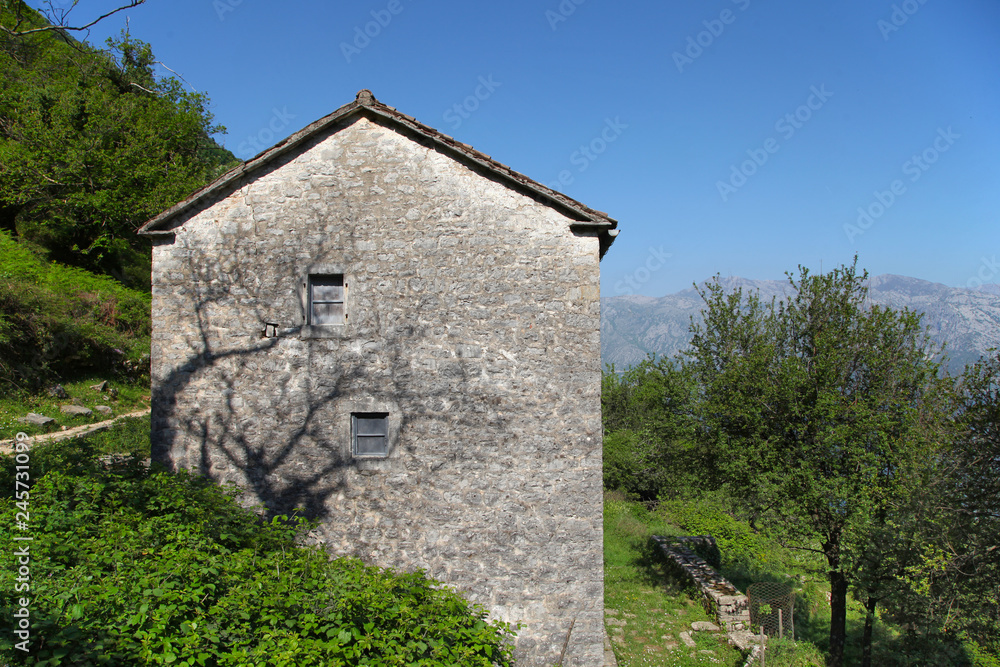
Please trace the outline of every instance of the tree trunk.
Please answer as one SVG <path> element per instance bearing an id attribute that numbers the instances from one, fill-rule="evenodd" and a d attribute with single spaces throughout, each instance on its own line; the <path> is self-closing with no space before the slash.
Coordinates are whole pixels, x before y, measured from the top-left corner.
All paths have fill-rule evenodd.
<path id="1" fill-rule="evenodd" d="M 831 616 L 829 646 L 830 653 L 828 667 L 842 667 L 846 637 L 846 600 L 848 588 L 848 584 L 845 574 L 838 568 L 831 568 L 829 574 L 831 586 Z"/>
<path id="2" fill-rule="evenodd" d="M 862 667 L 871 667 L 871 653 L 872 635 L 875 612 L 878 600 L 876 597 L 869 596 L 865 607 L 867 612 L 862 643 L 863 654 L 862 659 Z"/>

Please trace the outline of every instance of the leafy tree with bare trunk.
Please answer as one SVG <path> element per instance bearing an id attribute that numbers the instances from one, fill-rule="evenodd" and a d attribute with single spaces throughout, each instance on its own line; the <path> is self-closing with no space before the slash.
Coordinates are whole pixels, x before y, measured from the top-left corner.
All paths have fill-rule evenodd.
<path id="1" fill-rule="evenodd" d="M 67 13 L 57 16 L 65 25 L 54 24 L 21 2 L 0 1 L 0 227 L 43 251 L 49 259 L 112 275 L 131 287 L 149 287 L 149 244 L 134 233 L 139 226 L 239 162 L 211 138 L 225 128 L 213 124 L 206 95 L 186 89 L 176 77 L 159 77 L 151 47 L 123 32 L 119 39 L 108 39 L 107 50 L 96 49 L 67 35 L 65 30 L 84 30 L 93 20 L 77 27 L 66 25 Z"/>
<path id="2" fill-rule="evenodd" d="M 841 667 L 844 657 L 847 595 L 857 554 L 851 551 L 866 544 L 852 536 L 882 527 L 892 503 L 909 491 L 909 472 L 926 460 L 936 441 L 925 425 L 937 415 L 936 391 L 939 364 L 932 360 L 931 344 L 916 313 L 874 306 L 867 301 L 866 272 L 858 274 L 855 263 L 818 276 L 801 267 L 798 278 L 789 275 L 790 297 L 763 304 L 756 294 L 726 293 L 717 280 L 701 292 L 706 305 L 704 323 L 692 325 L 691 364 L 703 390 L 701 434 L 732 497 L 740 498 L 755 523 L 796 548 L 820 552 L 826 561 L 831 589 L 830 666 Z"/>

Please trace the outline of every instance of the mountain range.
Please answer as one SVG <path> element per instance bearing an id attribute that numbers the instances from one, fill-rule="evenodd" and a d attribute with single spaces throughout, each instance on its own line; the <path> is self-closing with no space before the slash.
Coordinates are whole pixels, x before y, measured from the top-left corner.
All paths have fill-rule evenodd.
<path id="1" fill-rule="evenodd" d="M 953 287 L 905 276 L 883 274 L 869 279 L 869 298 L 873 303 L 899 309 L 907 308 L 924 315 L 922 322 L 937 345 L 945 344 L 949 371 L 956 373 L 992 348 L 1000 348 L 1000 286 L 992 284 L 975 289 Z M 703 302 L 695 287 L 658 298 L 634 295 L 601 298 L 601 338 L 602 360 L 605 365 L 613 364 L 618 371 L 640 362 L 649 356 L 672 356 L 689 346 L 691 320 L 700 321 Z M 762 300 L 769 301 L 772 296 L 780 299 L 793 292 L 788 281 L 760 280 L 729 277 L 719 279 L 727 293 L 741 287 L 744 293 L 758 290 Z"/>

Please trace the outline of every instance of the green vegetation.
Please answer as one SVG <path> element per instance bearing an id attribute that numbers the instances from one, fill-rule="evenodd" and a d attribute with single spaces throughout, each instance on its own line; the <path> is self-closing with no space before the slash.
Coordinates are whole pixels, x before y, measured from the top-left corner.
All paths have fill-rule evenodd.
<path id="1" fill-rule="evenodd" d="M 721 547 L 721 573 L 742 588 L 754 581 L 784 581 L 794 586 L 798 646 L 774 642 L 768 665 L 816 665 L 822 651 L 831 664 L 1000 666 L 1000 355 L 982 360 L 959 377 L 942 377 L 916 315 L 868 306 L 861 276 L 852 265 L 819 276 L 802 269 L 788 302 L 763 304 L 753 295 L 725 294 L 716 283 L 703 294 L 707 312 L 685 359 L 649 361 L 603 378 L 605 487 L 616 490 L 605 506 L 608 623 L 622 665 L 737 664 L 742 657 L 707 633 L 697 633 L 694 652 L 676 643 L 680 631 L 703 614 L 698 604 L 668 577 L 647 538 L 654 533 L 713 534 Z M 148 420 L 131 420 L 85 439 L 39 446 L 32 453 L 31 514 L 38 538 L 32 547 L 34 645 L 27 657 L 0 638 L 0 659 L 13 664 L 162 664 L 197 665 L 290 664 L 508 664 L 510 630 L 421 575 L 396 575 L 295 545 L 304 523 L 293 518 L 264 525 L 235 501 L 235 491 L 139 465 L 148 452 Z M 210 138 L 217 132 L 205 97 L 157 75 L 151 47 L 124 34 L 101 51 L 56 31 L 17 35 L 9 31 L 46 25 L 43 17 L 19 0 L 0 2 L 0 86 L 0 437 L 77 426 L 103 417 L 65 417 L 60 404 L 109 405 L 117 415 L 148 405 L 150 330 L 150 247 L 134 233 L 138 226 L 237 163 Z M 12 607 L 12 552 L 0 556 L 4 608 Z M 49 427 L 24 427 L 15 420 L 30 410 L 58 419 Z M 4 497 L 2 530 L 11 531 L 16 504 Z M 3 475 L 12 488 L 13 463 L 3 458 Z M 54 383 L 63 385 L 67 398 L 48 395 Z M 115 393 L 89 389 L 107 379 Z"/>
<path id="2" fill-rule="evenodd" d="M 11 440 L 19 431 L 33 436 L 103 421 L 121 415 L 149 408 L 149 387 L 145 384 L 127 384 L 115 382 L 109 384 L 111 391 L 102 393 L 90 388 L 102 381 L 100 377 L 94 376 L 61 385 L 69 398 L 63 399 L 44 394 L 32 395 L 25 392 L 12 392 L 0 395 L 0 439 Z M 105 415 L 95 410 L 89 417 L 63 414 L 60 410 L 60 405 L 79 404 L 93 410 L 98 404 L 112 408 L 112 415 Z M 18 418 L 23 417 L 28 411 L 54 418 L 54 422 L 45 426 L 38 426 L 19 422 Z"/>
<path id="3" fill-rule="evenodd" d="M 511 627 L 487 620 L 485 609 L 471 606 L 455 592 L 419 574 L 396 574 L 349 559 L 332 560 L 321 548 L 299 546 L 295 539 L 310 525 L 302 519 L 278 517 L 267 523 L 239 505 L 235 489 L 223 489 L 204 478 L 147 468 L 141 460 L 149 455 L 148 419 L 125 422 L 98 436 L 37 446 L 30 451 L 31 488 L 29 502 L 33 540 L 30 544 L 32 640 L 28 654 L 14 648 L 10 632 L 0 638 L 0 661 L 13 665 L 231 665 L 511 665 Z M 16 560 L 10 548 L 0 555 L 0 605 L 14 609 Z M 10 535 L 18 508 L 13 497 L 0 499 L 0 530 Z M 14 489 L 14 458 L 0 458 L 0 473 L 7 488 Z"/>
<path id="4" fill-rule="evenodd" d="M 704 324 L 695 327 L 690 353 L 678 360 L 649 360 L 622 374 L 606 373 L 602 398 L 609 455 L 605 459 L 605 486 L 644 500 L 659 499 L 658 514 L 687 533 L 716 535 L 723 557 L 723 574 L 742 588 L 753 581 L 797 581 L 796 619 L 801 638 L 825 653 L 830 665 L 996 664 L 1000 650 L 1000 552 L 995 544 L 1000 525 L 1000 357 L 985 359 L 958 378 L 942 375 L 916 314 L 869 306 L 864 287 L 865 276 L 849 265 L 819 276 L 802 269 L 799 278 L 788 277 L 793 295 L 784 302 L 761 303 L 754 294 L 726 294 L 716 282 L 703 293 L 706 305 Z"/>
<path id="5" fill-rule="evenodd" d="M 60 30 L 16 34 L 48 26 L 46 18 L 19 0 L 0 3 L 0 129 L 0 392 L 30 398 L 54 382 L 71 382 L 85 375 L 101 374 L 131 385 L 147 382 L 150 323 L 150 246 L 134 232 L 143 223 L 238 162 L 210 138 L 224 128 L 213 125 L 205 95 L 186 91 L 178 79 L 154 75 L 155 58 L 150 47 L 123 34 L 101 50 L 75 40 Z"/>
<path id="6" fill-rule="evenodd" d="M 692 623 L 698 621 L 717 622 L 704 611 L 697 593 L 687 582 L 677 581 L 665 567 L 661 553 L 650 540 L 650 536 L 706 534 L 717 526 L 712 501 L 675 503 L 673 507 L 693 508 L 687 516 L 696 518 L 679 524 L 677 513 L 662 506 L 651 511 L 643 503 L 627 500 L 623 492 L 606 493 L 604 511 L 605 543 L 605 590 L 606 626 L 621 667 L 643 666 L 744 665 L 745 655 L 730 645 L 722 633 L 691 632 L 697 647 L 689 649 L 680 638 L 680 632 L 690 632 Z M 805 573 L 800 557 L 774 543 L 759 538 L 760 551 L 747 552 L 744 557 L 733 558 L 726 542 L 719 539 L 724 560 L 721 572 L 735 583 L 750 570 L 757 580 L 773 579 L 771 572 L 788 568 Z M 767 653 L 767 663 L 802 667 L 825 664 L 816 646 L 808 642 L 775 641 L 775 649 Z M 806 622 L 825 601 L 821 578 L 814 574 L 797 581 L 797 620 L 802 614 L 803 626 L 822 624 L 822 618 Z M 732 526 L 740 523 L 727 515 L 723 522 Z M 766 553 L 762 563 L 757 564 L 757 553 Z M 749 532 L 749 528 L 743 523 L 738 530 Z"/>
<path id="7" fill-rule="evenodd" d="M 5 231 L 0 231 L 0 390 L 7 394 L 35 395 L 57 381 L 70 381 L 99 373 L 107 373 L 105 379 L 131 385 L 148 383 L 148 359 L 150 340 L 150 297 L 148 293 L 126 288 L 112 278 L 91 273 L 82 269 L 44 261 Z"/>
<path id="8" fill-rule="evenodd" d="M 238 504 L 236 489 L 220 489 L 208 480 L 146 467 L 140 462 L 149 456 L 149 418 L 120 421 L 112 430 L 31 449 L 31 497 L 0 499 L 1 531 L 10 539 L 19 503 L 31 505 L 31 651 L 14 650 L 10 633 L 0 638 L 0 663 L 23 665 L 510 665 L 513 628 L 487 619 L 487 612 L 419 573 L 397 574 L 349 559 L 331 560 L 321 548 L 300 546 L 298 538 L 310 525 L 297 517 L 279 517 L 268 523 Z M 155 77 L 152 48 L 123 34 L 101 51 L 57 31 L 14 34 L 46 25 L 46 19 L 19 0 L 0 3 L 0 127 L 0 437 L 71 427 L 105 418 L 96 411 L 89 417 L 68 417 L 59 412 L 60 404 L 107 405 L 118 415 L 148 405 L 150 333 L 150 246 L 134 233 L 141 224 L 238 163 L 210 137 L 224 128 L 212 124 L 206 96 L 185 90 L 177 79 Z M 13 611 L 17 568 L 12 549 L 0 556 L 0 605 Z M 58 420 L 47 427 L 22 425 L 15 420 L 31 410 Z M 0 462 L 4 485 L 14 489 L 14 460 L 5 456 Z M 89 387 L 106 380 L 114 391 L 100 392 Z M 49 392 L 59 382 L 66 397 Z"/>
<path id="9" fill-rule="evenodd" d="M 930 360 L 929 342 L 916 315 L 865 304 L 867 274 L 857 275 L 851 266 L 814 277 L 803 268 L 799 280 L 790 280 L 794 295 L 786 301 L 763 305 L 754 294 L 725 293 L 717 282 L 707 288 L 705 323 L 693 327 L 692 366 L 703 389 L 703 428 L 712 433 L 711 446 L 717 457 L 720 476 L 754 519 L 795 544 L 819 547 L 827 561 L 832 592 L 831 665 L 842 665 L 846 628 L 846 603 L 849 583 L 852 533 L 871 531 L 872 524 L 892 512 L 887 506 L 911 493 L 910 482 L 920 479 L 913 473 L 938 435 L 927 425 L 937 423 L 935 381 L 939 367 Z M 878 548 L 874 542 L 860 548 Z"/>
<path id="10" fill-rule="evenodd" d="M 682 367 L 666 359 L 654 360 L 649 359 L 618 375 L 613 367 L 602 377 L 602 406 L 605 430 L 604 451 L 604 483 L 606 488 L 622 490 L 643 500 L 655 500 L 660 496 L 698 483 L 694 475 L 706 469 L 707 461 L 703 461 L 695 436 L 696 426 L 692 411 L 696 400 L 694 378 Z"/>
<path id="11" fill-rule="evenodd" d="M 149 46 L 125 35 L 108 42 L 108 51 L 97 50 L 56 30 L 26 35 L 0 34 L 0 229 L 11 231 L 44 251 L 50 259 L 106 273 L 131 286 L 149 289 L 149 245 L 133 233 L 140 225 L 238 162 L 210 138 L 225 128 L 213 125 L 205 95 L 186 91 L 179 80 L 154 76 L 155 58 Z M 0 3 L 0 26 L 24 28 L 47 25 L 46 19 L 19 0 Z"/>
<path id="12" fill-rule="evenodd" d="M 61 30 L 38 30 L 50 27 L 45 17 L 19 0 L 0 3 L 0 329 L 0 393 L 4 398 L 0 414 L 5 431 L 14 412 L 44 404 L 48 387 L 98 377 L 147 395 L 150 325 L 150 246 L 134 232 L 143 223 L 238 162 L 210 138 L 224 128 L 213 124 L 205 95 L 187 91 L 176 78 L 155 76 L 152 48 L 123 34 L 102 50 L 77 41 Z"/>
<path id="13" fill-rule="evenodd" d="M 692 621 L 716 621 L 707 614 L 684 584 L 672 578 L 664 567 L 663 558 L 650 540 L 651 534 L 670 535 L 679 534 L 678 528 L 664 521 L 662 517 L 648 511 L 642 504 L 625 500 L 623 494 L 612 493 L 605 497 L 604 522 L 605 595 L 606 626 L 620 667 L 637 665 L 660 666 L 681 666 L 718 664 L 734 666 L 743 665 L 743 655 L 727 643 L 723 633 L 692 632 L 697 648 L 689 648 L 680 641 L 680 632 L 690 632 Z"/>

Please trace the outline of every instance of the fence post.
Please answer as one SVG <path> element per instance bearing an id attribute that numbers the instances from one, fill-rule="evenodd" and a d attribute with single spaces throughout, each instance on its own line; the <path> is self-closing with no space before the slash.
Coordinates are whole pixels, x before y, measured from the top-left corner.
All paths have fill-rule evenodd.
<path id="1" fill-rule="evenodd" d="M 779 608 L 778 611 L 778 616 L 779 626 L 778 630 L 779 634 L 779 638 L 783 638 L 783 620 L 782 613 L 783 615 L 783 610 Z"/>

